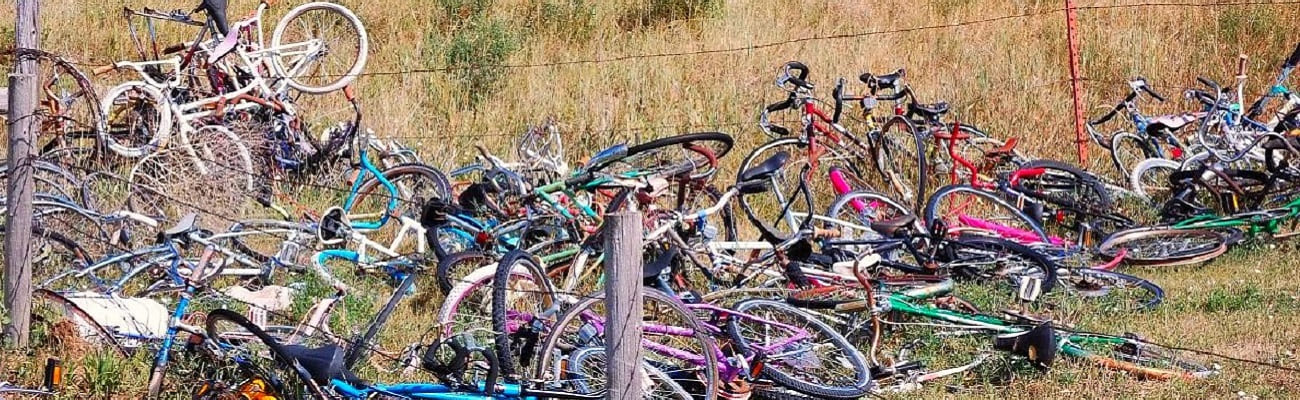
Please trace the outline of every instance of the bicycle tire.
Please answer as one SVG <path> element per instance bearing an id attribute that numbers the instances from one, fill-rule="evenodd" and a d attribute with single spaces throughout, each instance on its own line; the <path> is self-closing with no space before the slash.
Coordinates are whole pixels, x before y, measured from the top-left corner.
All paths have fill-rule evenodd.
<path id="1" fill-rule="evenodd" d="M 123 157 L 132 158 L 141 157 L 165 146 L 169 141 L 174 122 L 168 98 L 157 88 L 141 81 L 128 81 L 107 90 L 101 99 L 100 110 L 106 116 L 103 129 L 100 133 L 100 142 L 109 150 Z M 140 138 L 143 143 L 126 143 L 115 138 L 115 119 L 111 120 L 107 117 L 118 114 L 115 107 L 118 97 L 126 94 L 129 99 L 135 96 L 153 105 L 151 113 L 140 118 L 156 119 L 153 127 L 145 126 L 146 131 L 129 130 L 128 135 L 139 133 L 147 134 L 147 138 Z"/>
<path id="2" fill-rule="evenodd" d="M 286 29 L 294 24 L 292 20 L 312 11 L 319 10 L 335 13 L 342 16 L 357 34 L 357 55 L 346 72 L 328 71 L 321 77 L 330 78 L 337 78 L 330 82 L 319 86 L 301 82 L 302 77 L 291 74 L 281 57 L 277 56 L 271 57 L 271 64 L 277 75 L 286 79 L 286 83 L 291 87 L 305 93 L 320 95 L 340 90 L 350 83 L 363 71 L 367 61 L 369 44 L 366 30 L 360 19 L 350 10 L 342 5 L 325 2 L 312 2 L 294 8 L 278 21 L 271 37 L 271 47 L 276 48 L 282 48 L 286 45 L 284 41 L 284 33 Z"/>
<path id="3" fill-rule="evenodd" d="M 948 243 L 948 257 L 945 261 L 958 264 L 958 268 L 954 270 L 955 274 L 984 278 L 1003 277 L 1012 278 L 1014 284 L 1018 284 L 1017 277 L 1026 275 L 1022 272 L 1013 270 L 1007 271 L 1008 262 L 1006 258 L 1000 257 L 988 261 L 993 262 L 979 266 L 993 265 L 996 271 L 990 275 L 987 268 L 978 268 L 973 265 L 970 258 L 964 258 L 959 252 L 963 250 L 974 250 L 978 252 L 994 252 L 1004 256 L 1013 256 L 1028 264 L 1019 267 L 1028 269 L 1027 273 L 1033 276 L 1035 268 L 1043 275 L 1039 278 L 1041 294 L 1049 294 L 1058 282 L 1058 265 L 1041 253 L 1015 241 L 983 235 L 966 235 Z"/>
<path id="4" fill-rule="evenodd" d="M 309 393 L 301 393 L 313 396 L 318 399 L 329 399 L 333 397 L 326 394 L 318 385 L 311 374 L 298 362 L 293 358 L 289 356 L 283 346 L 272 336 L 240 314 L 226 309 L 218 309 L 208 312 L 205 327 L 207 332 L 219 332 L 218 325 L 219 321 L 229 321 L 242 328 L 248 333 L 252 335 L 268 349 L 273 362 L 280 365 L 284 368 L 288 368 L 292 376 L 296 376 L 296 380 L 306 387 Z M 284 378 L 274 378 L 270 380 L 281 386 L 285 384 Z"/>
<path id="5" fill-rule="evenodd" d="M 966 185 L 950 185 L 936 191 L 928 201 L 923 214 L 926 227 L 931 230 L 935 229 L 937 221 L 943 220 L 948 228 L 962 226 L 956 215 L 940 219 L 939 209 L 947 196 L 969 195 L 981 199 L 993 207 L 1002 210 L 1001 218 L 995 218 L 995 222 L 1030 232 L 1037 241 L 1045 243 L 1050 242 L 1047 234 L 1039 223 L 1025 214 L 1022 210 L 1012 206 L 1000 197 L 989 192 Z"/>
<path id="6" fill-rule="evenodd" d="M 1173 228 L 1138 228 L 1115 233 L 1101 243 L 1096 250 L 1105 257 L 1115 258 L 1121 250 L 1125 251 L 1125 263 L 1147 266 L 1171 266 L 1197 264 L 1213 259 L 1227 251 L 1226 239 L 1220 233 L 1203 229 L 1174 229 Z M 1180 238 L 1194 241 L 1195 247 L 1170 247 L 1171 244 L 1176 244 Z M 1135 241 L 1139 246 L 1149 243 L 1160 244 L 1154 252 L 1145 247 L 1134 246 Z"/>
<path id="7" fill-rule="evenodd" d="M 802 324 L 791 324 L 805 329 L 819 331 L 830 343 L 813 343 L 812 347 L 821 348 L 828 344 L 838 349 L 841 353 L 834 362 L 826 362 L 835 367 L 848 367 L 853 369 L 852 381 L 846 384 L 824 382 L 815 375 L 808 375 L 809 369 L 796 363 L 787 365 L 778 360 L 764 359 L 762 375 L 783 386 L 798 392 L 820 397 L 842 399 L 857 398 L 867 394 L 872 385 L 871 376 L 866 358 L 845 338 L 824 322 L 790 305 L 779 301 L 762 299 L 743 300 L 732 307 L 737 312 L 753 315 L 756 308 L 769 308 L 801 320 Z M 728 318 L 728 333 L 737 344 L 747 352 L 758 344 L 743 334 L 741 323 L 742 318 Z"/>
<path id="8" fill-rule="evenodd" d="M 926 195 L 928 170 L 925 158 L 925 140 L 912 123 L 900 115 L 891 118 L 882 126 L 876 141 L 872 147 L 875 168 L 892 192 L 905 203 L 912 204 L 914 210 L 919 207 Z M 905 158 L 913 161 L 913 165 L 903 165 L 895 160 Z M 890 135 L 890 131 L 898 133 Z M 901 130 L 890 130 L 896 128 Z"/>
<path id="9" fill-rule="evenodd" d="M 714 400 L 718 398 L 719 377 L 718 370 L 717 345 L 694 313 L 686 308 L 679 300 L 654 289 L 646 289 L 643 293 L 643 307 L 650 307 L 656 313 L 645 313 L 647 322 L 662 321 L 672 317 L 681 318 L 670 322 L 690 333 L 683 336 L 698 344 L 701 350 L 697 353 L 704 360 L 690 369 L 685 368 L 683 360 L 651 351 L 645 352 L 645 360 L 676 379 L 678 384 L 691 391 L 697 400 Z M 553 373 L 566 361 L 559 358 L 570 357 L 572 352 L 588 345 L 603 345 L 603 337 L 581 337 L 578 333 L 587 325 L 582 318 L 589 313 L 603 317 L 604 313 L 596 309 L 604 309 L 605 291 L 599 291 L 585 297 L 564 312 L 557 320 L 555 327 L 547 337 L 539 352 L 540 358 L 533 377 L 537 380 L 567 384 Z M 579 323 L 573 331 L 566 330 L 574 321 Z M 666 369 L 675 366 L 683 366 L 678 370 Z M 575 341 L 589 341 L 585 345 Z M 653 340 L 651 335 L 642 340 Z M 695 380 L 683 378 L 688 375 Z M 679 350 L 681 346 L 673 346 Z"/>
<path id="10" fill-rule="evenodd" d="M 657 173 L 656 168 L 670 167 L 674 168 L 683 166 L 682 159 L 691 159 L 691 165 L 695 167 L 688 176 L 690 180 L 701 180 L 715 173 L 713 169 L 699 170 L 710 163 L 709 156 L 692 149 L 688 145 L 703 145 L 711 148 L 711 156 L 714 161 L 726 155 L 734 147 L 734 138 L 722 132 L 703 132 L 677 135 L 653 140 L 628 147 L 626 154 L 615 161 L 600 165 L 599 171 L 616 175 L 627 171 L 609 171 L 616 164 L 625 164 L 640 174 L 650 174 Z M 653 157 L 661 151 L 670 150 L 674 147 L 681 147 L 683 151 L 682 155 L 672 154 L 663 159 Z M 643 159 L 649 160 L 654 165 L 636 165 Z"/>
<path id="11" fill-rule="evenodd" d="M 399 192 L 396 196 L 399 210 L 389 210 L 418 220 L 423 206 L 435 198 L 450 201 L 452 197 L 450 184 L 445 175 L 437 169 L 424 164 L 401 164 L 385 169 L 381 173 L 385 179 L 394 184 Z M 353 202 L 354 209 L 363 204 L 371 196 L 380 196 L 385 208 L 390 194 L 377 177 L 371 177 L 359 186 Z M 429 186 L 420 186 L 417 193 L 404 193 L 417 191 L 400 183 L 406 179 L 414 179 Z"/>
<path id="12" fill-rule="evenodd" d="M 470 250 L 450 254 L 439 261 L 437 266 L 436 277 L 440 289 L 445 296 L 449 294 L 454 287 L 462 283 L 467 282 L 464 278 L 469 273 L 463 274 L 456 273 L 454 276 L 453 271 L 472 272 L 484 266 L 496 263 L 493 258 L 482 252 Z M 464 270 L 463 266 L 473 266 L 473 269 Z"/>
<path id="13" fill-rule="evenodd" d="M 1137 305 L 1136 310 L 1151 310 L 1159 306 L 1163 301 L 1165 294 L 1161 287 L 1150 281 L 1132 275 L 1111 271 L 1088 268 L 1073 268 L 1065 270 L 1064 275 L 1058 271 L 1059 284 L 1068 291 L 1086 298 L 1098 298 L 1112 295 L 1115 288 L 1121 285 L 1125 285 L 1147 293 L 1151 297 L 1142 301 Z"/>
<path id="14" fill-rule="evenodd" d="M 1087 200 L 1089 205 L 1094 206 L 1101 210 L 1110 210 L 1115 206 L 1114 201 L 1109 192 L 1099 178 L 1094 175 L 1072 165 L 1058 161 L 1046 159 L 1039 159 L 1026 162 L 1020 166 L 1020 169 L 1027 169 L 1042 168 L 1049 171 L 1044 174 L 1052 174 L 1051 170 L 1061 171 L 1073 178 L 1081 188 L 1091 193 L 1095 197 Z M 1025 178 L 1021 180 L 1021 185 L 1032 181 L 1037 178 Z M 1049 186 L 1061 186 L 1069 183 L 1057 183 Z M 1050 199 L 1043 199 L 1050 202 Z"/>
<path id="15" fill-rule="evenodd" d="M 798 231 L 802 219 L 794 215 L 800 213 L 815 214 L 815 199 L 833 200 L 836 196 L 831 184 L 818 185 L 815 179 L 806 181 L 814 199 L 795 200 L 805 195 L 798 191 L 798 182 L 802 179 L 797 172 L 804 166 L 811 166 L 810 161 L 806 159 L 808 142 L 796 137 L 783 137 L 768 142 L 752 150 L 742 162 L 736 179 L 740 181 L 740 175 L 773 155 L 784 151 L 791 155 L 792 160 L 786 162 L 782 169 L 773 174 L 771 186 L 760 192 L 742 193 L 737 196 L 742 210 L 750 222 L 759 232 L 764 240 L 775 243 L 782 242 Z M 828 176 L 833 166 L 847 167 L 857 175 L 850 155 L 828 153 L 820 158 L 818 168 L 809 172 L 814 176 Z M 774 215 L 765 215 L 773 211 L 781 212 Z M 764 153 L 770 150 L 776 150 L 769 154 Z M 835 149 L 826 148 L 829 152 Z"/>
<path id="16" fill-rule="evenodd" d="M 42 157 L 58 152 L 65 148 L 90 151 L 90 157 L 100 156 L 97 142 L 104 128 L 104 115 L 100 110 L 100 100 L 96 95 L 95 87 L 84 73 L 77 69 L 73 63 L 56 54 L 36 49 L 22 48 L 16 48 L 0 52 L 17 60 L 35 61 L 37 73 L 36 81 L 41 83 L 45 99 L 39 103 L 42 108 L 38 113 L 45 111 L 61 111 L 42 115 L 46 123 L 41 129 L 43 134 L 55 136 L 46 144 L 34 146 Z M 92 142 L 87 144 L 82 143 L 68 144 L 69 139 L 88 139 Z M 43 65 L 52 65 L 52 73 L 46 76 Z M 69 77 L 74 85 L 66 85 L 60 78 L 64 76 Z M 73 117 L 63 111 L 70 111 L 74 114 L 80 114 L 79 110 L 87 113 Z M 68 93 L 69 87 L 76 87 L 76 92 Z M 84 105 L 84 109 L 79 108 L 76 104 Z M 49 98 L 57 95 L 64 95 L 57 98 Z M 48 122 L 57 121 L 53 125 Z"/>
<path id="17" fill-rule="evenodd" d="M 503 376 L 520 376 L 520 368 L 527 369 L 532 360 L 525 360 L 523 356 L 516 360 L 515 350 L 530 352 L 534 349 L 515 349 L 510 336 L 508 313 L 512 310 L 507 303 L 508 297 L 515 292 L 539 295 L 535 300 L 540 300 L 541 304 L 529 303 L 541 307 L 542 312 L 531 316 L 535 318 L 540 317 L 558 307 L 558 299 L 544 268 L 539 259 L 526 251 L 514 250 L 504 255 L 498 265 L 493 279 L 492 304 L 492 324 L 493 332 L 497 332 L 495 343 L 500 366 Z M 538 287 L 515 290 L 509 287 L 510 278 L 517 266 L 521 266 L 532 275 L 534 284 Z M 528 323 L 534 327 L 548 328 L 544 324 L 535 320 Z M 547 332 L 532 332 L 540 336 Z"/>
<path id="18" fill-rule="evenodd" d="M 1180 163 L 1175 161 L 1161 158 L 1150 158 L 1140 162 L 1134 167 L 1128 180 L 1129 185 L 1133 192 L 1155 204 L 1161 204 L 1169 195 L 1169 182 L 1166 174 L 1162 179 L 1156 174 L 1160 171 L 1174 172 L 1180 170 Z M 1150 186 L 1153 184 L 1162 184 L 1166 186 Z"/>
<path id="19" fill-rule="evenodd" d="M 1116 170 L 1120 177 L 1129 177 L 1138 164 L 1143 160 L 1157 156 L 1148 144 L 1138 136 L 1130 133 L 1118 133 L 1110 138 L 1110 157 Z M 1121 152 L 1128 152 L 1133 154 L 1138 159 L 1130 159 L 1126 156 L 1121 156 Z M 1134 148 L 1137 152 L 1131 152 Z"/>

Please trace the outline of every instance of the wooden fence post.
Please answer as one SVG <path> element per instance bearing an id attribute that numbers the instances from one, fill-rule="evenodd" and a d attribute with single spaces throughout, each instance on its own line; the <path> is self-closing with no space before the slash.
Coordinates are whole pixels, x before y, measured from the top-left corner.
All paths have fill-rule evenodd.
<path id="1" fill-rule="evenodd" d="M 4 304 L 11 320 L 4 328 L 5 337 L 14 345 L 20 348 L 28 347 L 31 306 L 31 265 L 28 259 L 32 221 L 32 159 L 33 143 L 40 121 L 39 116 L 35 115 L 36 101 L 36 80 L 37 66 L 35 60 L 17 61 L 14 73 L 9 78 L 8 146 L 8 177 L 6 199 L 6 215 Z M 38 0 L 17 0 L 16 48 L 39 49 L 38 34 Z"/>
<path id="2" fill-rule="evenodd" d="M 607 400 L 642 400 L 642 328 L 641 323 L 643 312 L 642 281 L 642 224 L 640 212 L 634 211 L 620 211 L 608 215 L 605 220 L 605 237 L 606 308 L 607 312 L 606 349 L 608 389 Z"/>

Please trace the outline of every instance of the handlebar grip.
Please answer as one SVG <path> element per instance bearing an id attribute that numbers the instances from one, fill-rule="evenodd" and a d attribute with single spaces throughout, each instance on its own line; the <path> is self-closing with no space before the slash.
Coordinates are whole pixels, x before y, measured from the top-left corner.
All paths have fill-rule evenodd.
<path id="1" fill-rule="evenodd" d="M 1296 43 L 1298 44 L 1291 54 L 1287 59 L 1283 65 L 1283 68 L 1292 68 L 1297 66 L 1300 62 L 1300 43 Z"/>
<path id="2" fill-rule="evenodd" d="M 802 80 L 806 80 L 809 74 L 809 68 L 804 64 L 800 62 L 796 61 L 790 61 L 785 64 L 785 68 L 788 70 L 794 70 L 799 71 L 798 79 Z"/>
<path id="3" fill-rule="evenodd" d="M 1106 114 L 1100 117 L 1089 122 L 1089 125 L 1100 125 L 1105 123 L 1109 121 L 1116 116 L 1118 112 L 1118 108 L 1114 108 Z"/>
<path id="4" fill-rule="evenodd" d="M 812 85 L 807 82 L 807 80 L 809 73 L 809 68 L 800 62 L 796 61 L 792 61 L 785 64 L 785 68 L 787 72 L 791 70 L 798 71 L 798 76 L 790 76 L 789 79 L 797 86 L 807 89 L 811 89 Z"/>
<path id="5" fill-rule="evenodd" d="M 116 65 L 108 65 L 104 66 L 98 67 L 92 70 L 92 74 L 98 76 L 112 71 L 116 69 Z"/>
<path id="6" fill-rule="evenodd" d="M 783 101 L 766 106 L 765 109 L 768 113 L 775 112 L 785 110 L 790 108 L 794 105 L 793 96 Z"/>
<path id="7" fill-rule="evenodd" d="M 1203 77 L 1197 77 L 1197 80 L 1204 85 L 1213 89 L 1216 93 L 1221 91 L 1221 86 L 1216 82 L 1210 79 Z"/>
<path id="8" fill-rule="evenodd" d="M 1239 54 L 1237 76 L 1244 76 L 1246 73 L 1248 58 L 1248 56 L 1244 54 Z"/>

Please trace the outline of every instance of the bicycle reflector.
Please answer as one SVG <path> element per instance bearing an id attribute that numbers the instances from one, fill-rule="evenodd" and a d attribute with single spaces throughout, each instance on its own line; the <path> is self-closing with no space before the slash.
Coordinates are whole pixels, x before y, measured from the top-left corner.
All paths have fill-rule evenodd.
<path id="1" fill-rule="evenodd" d="M 47 390 L 54 391 L 61 386 L 63 372 L 60 358 L 48 358 L 45 366 L 43 387 Z"/>

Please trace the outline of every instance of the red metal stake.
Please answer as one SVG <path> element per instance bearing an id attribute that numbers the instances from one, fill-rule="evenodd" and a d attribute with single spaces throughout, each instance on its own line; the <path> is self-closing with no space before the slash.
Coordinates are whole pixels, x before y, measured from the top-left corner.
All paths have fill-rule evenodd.
<path id="1" fill-rule="evenodd" d="M 1079 44 L 1077 30 L 1078 30 L 1076 5 L 1074 0 L 1066 0 L 1067 33 L 1068 39 L 1070 71 L 1073 101 L 1073 108 L 1075 119 L 1075 139 L 1080 166 L 1087 170 L 1088 167 L 1087 158 L 1087 142 L 1084 125 L 1085 121 L 1082 101 L 1082 83 L 1080 79 Z"/>

